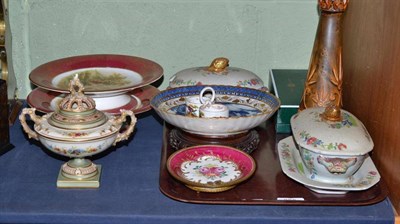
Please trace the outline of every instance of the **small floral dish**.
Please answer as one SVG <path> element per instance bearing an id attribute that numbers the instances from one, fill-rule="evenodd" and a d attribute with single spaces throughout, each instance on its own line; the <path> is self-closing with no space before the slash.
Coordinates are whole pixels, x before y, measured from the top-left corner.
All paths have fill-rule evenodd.
<path id="1" fill-rule="evenodd" d="M 187 86 L 202 85 L 229 85 L 234 86 L 251 88 L 258 89 L 264 91 L 268 91 L 268 88 L 264 86 L 263 82 L 257 75 L 250 71 L 244 69 L 233 67 L 229 67 L 229 59 L 221 57 L 219 58 L 215 58 L 208 67 L 197 67 L 185 69 L 179 72 L 172 76 L 169 83 L 169 87 L 172 88 Z"/>
<path id="2" fill-rule="evenodd" d="M 300 154 L 306 167 L 309 171 L 312 179 L 322 182 L 339 184 L 348 182 L 348 180 L 360 167 L 368 156 L 368 154 L 373 148 L 374 144 L 369 134 L 363 124 L 355 116 L 348 112 L 335 107 L 328 107 L 326 108 L 308 108 L 298 113 L 291 118 L 291 124 L 294 138 L 299 147 Z"/>
<path id="3" fill-rule="evenodd" d="M 355 173 L 355 174 L 349 177 L 346 182 L 341 183 L 327 182 L 322 182 L 312 177 L 312 173 L 310 173 L 303 161 L 297 148 L 292 136 L 282 139 L 278 144 L 278 152 L 282 171 L 290 178 L 304 185 L 314 192 L 325 194 L 344 194 L 350 191 L 362 191 L 370 188 L 379 182 L 380 176 L 371 158 L 368 155 L 360 168 Z"/>
<path id="4" fill-rule="evenodd" d="M 253 158 L 247 154 L 237 149 L 231 147 L 218 145 L 202 145 L 187 148 L 177 151 L 170 156 L 167 161 L 167 168 L 170 174 L 176 179 L 183 183 L 188 187 L 193 190 L 201 192 L 222 192 L 233 188 L 238 184 L 250 178 L 254 173 L 256 168 L 256 164 Z"/>
<path id="5" fill-rule="evenodd" d="M 167 122 L 190 133 L 211 137 L 215 136 L 219 137 L 233 135 L 246 132 L 266 121 L 276 112 L 280 105 L 279 99 L 267 92 L 249 88 L 230 86 L 209 85 L 214 89 L 216 95 L 214 103 L 223 104 L 229 108 L 229 117 L 220 117 L 206 118 L 202 117 L 186 116 L 186 107 L 185 98 L 192 96 L 198 96 L 200 92 L 205 86 L 192 86 L 173 88 L 162 91 L 153 98 L 150 103 L 153 108 L 158 114 L 162 118 Z"/>

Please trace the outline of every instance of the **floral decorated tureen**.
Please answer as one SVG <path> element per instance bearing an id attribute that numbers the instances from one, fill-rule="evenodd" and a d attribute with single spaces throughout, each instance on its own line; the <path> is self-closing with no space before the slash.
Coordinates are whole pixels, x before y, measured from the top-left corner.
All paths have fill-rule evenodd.
<path id="1" fill-rule="evenodd" d="M 322 108 L 317 107 L 305 109 L 292 117 L 291 120 L 292 129 L 294 138 L 299 147 L 301 158 L 311 174 L 310 178 L 323 182 L 336 183 L 345 183 L 357 171 L 373 148 L 374 144 L 368 132 L 362 123 L 352 114 L 346 111 L 333 106 L 332 107 Z"/>
<path id="2" fill-rule="evenodd" d="M 99 187 L 93 184 L 93 179 L 99 178 L 99 166 L 84 158 L 101 152 L 120 141 L 127 139 L 133 131 L 136 123 L 136 118 L 132 111 L 121 110 L 121 117 L 116 117 L 102 112 L 96 109 L 95 101 L 91 98 L 83 94 L 83 86 L 80 82 L 77 75 L 70 83 L 70 94 L 60 101 L 59 108 L 56 112 L 46 114 L 41 117 L 35 114 L 35 108 L 24 108 L 19 118 L 24 130 L 29 137 L 40 141 L 46 148 L 55 153 L 72 158 L 74 158 L 62 166 L 57 185 L 60 187 Z M 124 121 L 126 121 L 126 117 L 130 117 L 130 124 L 121 134 L 120 130 Z M 34 121 L 34 131 L 29 127 L 26 121 L 26 114 Z M 88 185 L 85 185 L 84 180 L 88 180 Z M 71 180 L 71 182 L 65 181 L 66 180 Z"/>
<path id="3" fill-rule="evenodd" d="M 213 60 L 209 67 L 196 67 L 183 70 L 175 74 L 170 80 L 169 87 L 171 88 L 187 86 L 202 85 L 228 85 L 242 87 L 246 87 L 266 91 L 269 89 L 265 87 L 263 81 L 254 73 L 244 69 L 232 67 L 229 67 L 229 59 L 221 57 Z"/>

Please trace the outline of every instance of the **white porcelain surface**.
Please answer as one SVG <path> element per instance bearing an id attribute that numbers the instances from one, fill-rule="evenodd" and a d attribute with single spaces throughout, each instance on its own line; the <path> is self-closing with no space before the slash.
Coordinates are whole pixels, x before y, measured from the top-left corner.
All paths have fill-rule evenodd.
<path id="1" fill-rule="evenodd" d="M 278 142 L 278 153 L 282 170 L 287 176 L 311 189 L 319 193 L 332 194 L 342 194 L 351 191 L 359 191 L 369 189 L 380 181 L 380 175 L 371 158 L 368 155 L 365 160 L 357 172 L 344 183 L 335 183 L 323 182 L 309 178 L 313 175 L 305 168 L 305 165 L 293 140 L 293 136 L 290 136 Z"/>
<path id="2" fill-rule="evenodd" d="M 210 155 L 206 155 L 198 158 L 194 161 L 184 161 L 181 165 L 182 176 L 186 179 L 190 181 L 202 184 L 206 184 L 210 182 L 217 182 L 228 183 L 233 181 L 241 177 L 242 173 L 238 166 L 235 162 L 222 160 L 217 156 Z"/>
<path id="3" fill-rule="evenodd" d="M 117 117 L 103 112 L 96 109 L 96 104 L 94 100 L 83 93 L 84 87 L 79 78 L 77 73 L 74 78 L 69 83 L 70 94 L 64 97 L 58 104 L 59 109 L 54 112 L 49 113 L 42 116 L 36 115 L 36 108 L 24 108 L 19 117 L 23 130 L 27 133 L 29 138 L 33 138 L 40 141 L 43 145 L 51 151 L 58 154 L 70 157 L 83 157 L 93 155 L 105 150 L 112 145 L 122 140 L 126 140 L 133 131 L 137 120 L 132 110 L 121 110 L 121 115 Z M 123 132 L 119 132 L 128 115 L 130 118 L 130 123 Z M 27 114 L 34 123 L 33 131 L 26 121 Z"/>
<path id="4" fill-rule="evenodd" d="M 97 127 L 73 130 L 65 129 L 56 127 L 51 125 L 48 121 L 54 112 L 43 115 L 39 123 L 35 123 L 34 129 L 38 134 L 44 137 L 51 139 L 59 139 L 63 141 L 82 141 L 92 140 L 108 136 L 113 134 L 117 132 L 121 126 L 121 124 L 117 125 L 114 124 L 115 117 L 107 114 L 108 120 L 105 124 Z"/>
<path id="5" fill-rule="evenodd" d="M 81 141 L 62 141 L 41 135 L 39 138 L 40 142 L 48 149 L 54 153 L 69 157 L 76 157 L 81 158 L 97 154 L 109 148 L 115 141 L 117 137 L 118 133 L 117 131 L 111 132 L 107 135 L 101 138 L 91 140 Z"/>
<path id="6" fill-rule="evenodd" d="M 363 155 L 351 156 L 326 155 L 314 152 L 310 150 L 304 148 L 300 146 L 299 149 L 301 158 L 303 161 L 310 174 L 309 178 L 315 180 L 322 182 L 331 183 L 346 183 L 352 176 L 360 167 L 368 156 L 368 154 Z"/>
<path id="7" fill-rule="evenodd" d="M 40 141 L 46 148 L 55 153 L 69 157 L 76 157 L 80 158 L 93 155 L 103 151 L 110 147 L 112 145 L 122 140 L 126 140 L 132 132 L 136 122 L 136 118 L 132 111 L 121 111 L 121 117 L 117 117 L 106 114 L 107 118 L 106 123 L 92 128 L 76 129 L 69 129 L 59 128 L 48 123 L 53 113 L 46 114 L 41 117 L 34 115 L 36 109 L 32 108 L 24 108 L 20 118 L 24 131 L 28 133 L 28 136 Z M 28 113 L 35 122 L 34 131 L 29 128 L 26 123 L 25 118 Z M 130 116 L 131 122 L 125 131 L 121 133 L 120 130 L 126 116 Z"/>
<path id="8" fill-rule="evenodd" d="M 294 139 L 302 147 L 314 152 L 329 155 L 349 156 L 366 154 L 372 150 L 374 145 L 372 140 L 368 132 L 360 120 L 347 111 L 341 109 L 341 120 L 336 122 L 328 121 L 322 118 L 321 115 L 324 112 L 325 108 L 308 108 L 294 115 L 291 119 L 291 123 Z"/>
<path id="9" fill-rule="evenodd" d="M 125 105 L 129 104 L 132 99 L 132 97 L 136 99 L 133 100 L 137 100 L 138 106 L 142 105 L 141 104 L 141 100 L 136 97 L 128 94 L 122 93 L 121 93 L 109 96 L 99 95 L 93 95 L 91 96 L 96 103 L 96 108 L 103 111 L 105 110 L 109 110 L 122 107 Z M 57 97 L 56 97 L 50 102 L 51 106 L 54 110 L 58 107 L 58 103 L 66 96 L 63 94 Z"/>
<path id="10" fill-rule="evenodd" d="M 214 102 L 215 98 L 215 92 L 213 88 L 209 87 L 204 87 L 206 88 L 203 88 L 198 96 L 191 96 L 185 97 L 186 107 L 186 114 L 189 116 L 199 117 L 200 115 L 200 109 L 202 105 L 206 103 L 210 103 Z"/>
<path id="11" fill-rule="evenodd" d="M 212 86 L 216 93 L 216 97 L 215 102 L 223 104 L 229 108 L 229 117 L 217 118 L 206 118 L 186 116 L 186 107 L 184 98 L 190 96 L 197 96 L 200 92 L 203 86 L 189 86 L 185 87 L 173 88 L 162 91 L 151 100 L 151 105 L 159 115 L 162 118 L 167 122 L 188 132 L 201 135 L 214 136 L 226 136 L 245 132 L 259 125 L 271 117 L 279 107 L 280 103 L 278 99 L 270 93 L 263 91 L 248 88 L 228 86 Z"/>
<path id="12" fill-rule="evenodd" d="M 337 108 L 329 107 L 328 109 L 315 107 L 306 109 L 292 116 L 291 123 L 294 138 L 299 147 L 301 157 L 306 167 L 310 173 L 310 178 L 322 182 L 339 183 L 343 183 L 357 171 L 364 161 L 368 154 L 373 148 L 373 142 L 369 134 L 363 124 L 352 114 L 344 110 L 337 110 Z M 337 121 L 332 121 L 327 119 L 334 119 L 338 117 Z"/>
<path id="13" fill-rule="evenodd" d="M 171 88 L 187 86 L 202 85 L 227 85 L 244 87 L 257 89 L 265 91 L 267 90 L 263 82 L 257 75 L 250 71 L 244 69 L 233 67 L 227 67 L 222 71 L 210 71 L 208 67 L 196 67 L 192 68 L 188 68 L 178 72 L 170 78 L 169 87 Z"/>
<path id="14" fill-rule="evenodd" d="M 229 116 L 229 108 L 226 106 L 222 104 L 208 103 L 209 104 L 205 104 L 200 107 L 200 117 L 207 118 L 230 117 Z"/>
<path id="15" fill-rule="evenodd" d="M 186 115 L 189 116 L 199 117 L 200 115 L 200 108 L 202 105 L 202 103 L 200 101 L 200 97 L 198 96 L 190 96 L 185 98 L 186 110 Z"/>

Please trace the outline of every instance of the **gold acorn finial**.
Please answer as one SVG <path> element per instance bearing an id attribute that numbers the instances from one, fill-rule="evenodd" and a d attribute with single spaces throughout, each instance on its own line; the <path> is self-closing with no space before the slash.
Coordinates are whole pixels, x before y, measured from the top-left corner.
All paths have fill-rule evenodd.
<path id="1" fill-rule="evenodd" d="M 340 121 L 342 120 L 340 107 L 336 105 L 331 104 L 326 107 L 324 112 L 321 115 L 322 118 L 329 121 Z"/>
<path id="2" fill-rule="evenodd" d="M 212 62 L 208 68 L 208 71 L 215 72 L 221 72 L 225 70 L 225 68 L 229 66 L 229 61 L 228 59 L 223 57 L 218 57 L 220 58 L 215 58 Z"/>

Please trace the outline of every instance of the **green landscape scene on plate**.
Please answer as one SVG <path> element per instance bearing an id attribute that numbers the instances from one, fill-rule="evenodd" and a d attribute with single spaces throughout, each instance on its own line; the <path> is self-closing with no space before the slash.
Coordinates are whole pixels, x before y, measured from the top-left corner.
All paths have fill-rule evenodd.
<path id="1" fill-rule="evenodd" d="M 107 90 L 121 88 L 131 85 L 131 81 L 125 75 L 118 73 L 107 74 L 103 74 L 96 70 L 87 70 L 82 72 L 78 72 L 78 76 L 86 91 Z M 57 87 L 61 89 L 69 89 L 69 82 L 73 79 L 76 74 L 74 73 L 63 78 L 58 82 Z"/>

